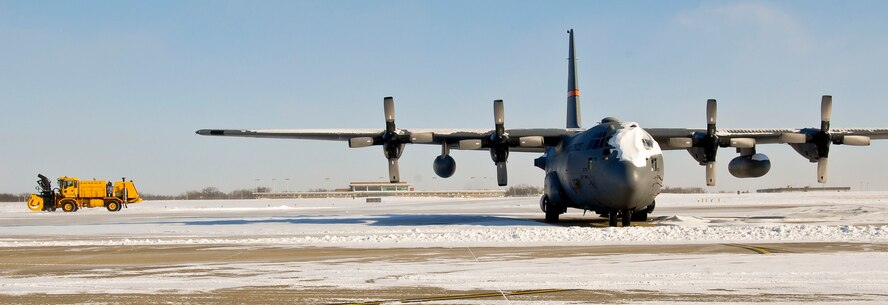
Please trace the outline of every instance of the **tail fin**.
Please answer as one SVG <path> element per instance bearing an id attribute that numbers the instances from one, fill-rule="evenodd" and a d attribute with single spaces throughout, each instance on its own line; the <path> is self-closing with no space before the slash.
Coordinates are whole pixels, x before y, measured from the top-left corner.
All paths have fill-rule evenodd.
<path id="1" fill-rule="evenodd" d="M 569 48 L 568 83 L 567 109 L 566 124 L 566 128 L 580 128 L 581 126 L 579 91 L 577 87 L 576 66 L 576 62 L 573 29 L 568 31 L 569 35 Z"/>

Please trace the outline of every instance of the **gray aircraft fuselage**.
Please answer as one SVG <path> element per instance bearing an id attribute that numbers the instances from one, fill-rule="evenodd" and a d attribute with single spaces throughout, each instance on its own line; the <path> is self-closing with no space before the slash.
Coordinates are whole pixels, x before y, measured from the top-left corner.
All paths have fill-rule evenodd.
<path id="1" fill-rule="evenodd" d="M 664 170 L 662 151 L 656 141 L 636 123 L 619 122 L 614 119 L 606 119 L 602 124 L 563 139 L 561 145 L 548 148 L 545 154 L 536 161 L 536 165 L 546 170 L 545 186 L 548 199 L 563 206 L 594 211 L 600 214 L 607 214 L 611 211 L 640 211 L 650 206 L 659 193 L 663 183 Z"/>

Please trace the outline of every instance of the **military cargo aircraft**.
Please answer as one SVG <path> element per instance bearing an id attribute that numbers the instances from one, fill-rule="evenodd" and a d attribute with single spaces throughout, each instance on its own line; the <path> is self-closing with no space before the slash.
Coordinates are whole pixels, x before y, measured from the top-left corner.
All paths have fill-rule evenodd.
<path id="1" fill-rule="evenodd" d="M 734 147 L 739 155 L 729 162 L 729 172 L 737 178 L 756 178 L 767 174 L 771 163 L 766 155 L 756 152 L 756 145 L 783 143 L 789 145 L 801 155 L 817 165 L 817 181 L 826 184 L 830 145 L 867 146 L 871 139 L 888 139 L 888 129 L 830 128 L 832 97 L 824 94 L 821 101 L 821 122 L 819 128 L 781 129 L 716 129 L 716 99 L 709 99 L 706 104 L 706 128 L 656 128 L 644 129 L 637 123 L 606 117 L 593 127 L 586 129 L 581 126 L 579 94 L 577 83 L 574 32 L 570 29 L 566 128 L 505 129 L 503 100 L 493 101 L 494 130 L 401 129 L 396 127 L 393 97 L 385 97 L 383 103 L 386 126 L 384 130 L 255 130 L 203 129 L 196 131 L 197 135 L 316 140 L 347 141 L 351 148 L 381 146 L 388 161 L 389 181 L 400 181 L 398 162 L 406 144 L 441 145 L 441 153 L 433 162 L 433 170 L 439 177 L 448 178 L 455 174 L 456 162 L 449 154 L 451 149 L 488 151 L 497 169 L 498 186 L 507 186 L 507 162 L 510 152 L 543 153 L 533 164 L 545 171 L 544 192 L 539 202 L 547 222 L 555 222 L 569 208 L 593 211 L 609 220 L 609 226 L 617 226 L 619 220 L 626 227 L 633 221 L 645 221 L 655 207 L 655 200 L 663 186 L 664 169 L 663 150 L 686 149 L 706 170 L 706 184 L 714 186 L 717 149 L 724 147 Z"/>

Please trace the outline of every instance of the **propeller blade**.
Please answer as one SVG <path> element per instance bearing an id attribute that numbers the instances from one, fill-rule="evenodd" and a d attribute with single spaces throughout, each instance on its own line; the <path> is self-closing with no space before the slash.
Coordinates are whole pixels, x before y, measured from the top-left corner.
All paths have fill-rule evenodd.
<path id="1" fill-rule="evenodd" d="M 866 146 L 870 145 L 870 137 L 866 136 L 854 136 L 849 135 L 842 137 L 841 142 L 840 144 L 854 146 Z"/>
<path id="2" fill-rule="evenodd" d="M 410 135 L 410 139 L 411 143 L 432 143 L 434 139 L 434 133 L 430 132 L 424 132 L 422 133 L 411 133 Z"/>
<path id="3" fill-rule="evenodd" d="M 818 182 L 823 184 L 827 183 L 827 174 L 828 162 L 828 158 L 823 157 L 818 159 L 817 172 L 818 178 Z"/>
<path id="4" fill-rule="evenodd" d="M 372 146 L 374 141 L 374 139 L 370 137 L 360 137 L 356 138 L 350 138 L 349 141 L 349 147 L 352 148 L 358 148 Z"/>
<path id="5" fill-rule="evenodd" d="M 502 137 L 504 134 L 504 109 L 503 100 L 494 100 L 494 117 L 497 137 Z"/>
<path id="6" fill-rule="evenodd" d="M 716 170 L 715 166 L 716 162 L 712 161 L 714 162 L 707 162 L 705 166 L 706 166 L 706 176 L 707 186 L 713 186 L 715 185 L 716 177 Z"/>
<path id="7" fill-rule="evenodd" d="M 729 144 L 731 147 L 740 148 L 754 148 L 756 143 L 755 139 L 753 138 L 734 138 L 729 140 Z"/>
<path id="8" fill-rule="evenodd" d="M 715 99 L 707 99 L 707 134 L 711 135 L 715 134 L 717 115 L 717 107 Z"/>
<path id="9" fill-rule="evenodd" d="M 399 170 L 398 159 L 389 159 L 389 174 L 390 182 L 394 183 L 399 182 Z"/>
<path id="10" fill-rule="evenodd" d="M 780 135 L 780 142 L 784 143 L 793 144 L 802 144 L 807 142 L 807 137 L 809 137 L 805 134 L 797 133 L 784 133 Z"/>
<path id="11" fill-rule="evenodd" d="M 508 178 L 507 177 L 507 167 L 506 162 L 498 162 L 496 163 L 497 171 L 497 177 L 498 185 L 501 186 L 506 186 Z"/>
<path id="12" fill-rule="evenodd" d="M 474 150 L 481 149 L 482 147 L 482 141 L 480 140 L 460 140 L 458 143 L 458 149 L 463 150 Z"/>
<path id="13" fill-rule="evenodd" d="M 544 147 L 544 143 L 545 143 L 544 137 L 540 136 L 529 136 L 525 137 L 520 137 L 519 140 L 519 146 L 522 147 Z"/>
<path id="14" fill-rule="evenodd" d="M 825 132 L 829 131 L 830 125 L 831 116 L 832 108 L 832 96 L 828 95 L 823 95 L 821 105 L 821 131 Z"/>
<path id="15" fill-rule="evenodd" d="M 669 147 L 682 148 L 689 148 L 693 146 L 693 143 L 691 138 L 669 138 L 668 143 Z"/>
<path id="16" fill-rule="evenodd" d="M 393 97 L 384 97 L 384 110 L 386 126 L 386 132 L 390 133 L 394 132 L 395 128 L 395 114 Z"/>

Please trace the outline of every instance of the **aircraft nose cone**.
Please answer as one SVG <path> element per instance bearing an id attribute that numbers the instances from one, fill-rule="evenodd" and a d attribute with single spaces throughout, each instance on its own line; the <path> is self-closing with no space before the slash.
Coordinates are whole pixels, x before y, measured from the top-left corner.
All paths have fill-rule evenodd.
<path id="1" fill-rule="evenodd" d="M 610 208 L 615 209 L 628 209 L 632 208 L 638 196 L 638 191 L 642 189 L 641 185 L 645 168 L 636 166 L 630 162 L 622 161 L 611 164 L 609 172 L 603 180 L 601 185 L 606 191 L 604 203 Z"/>

